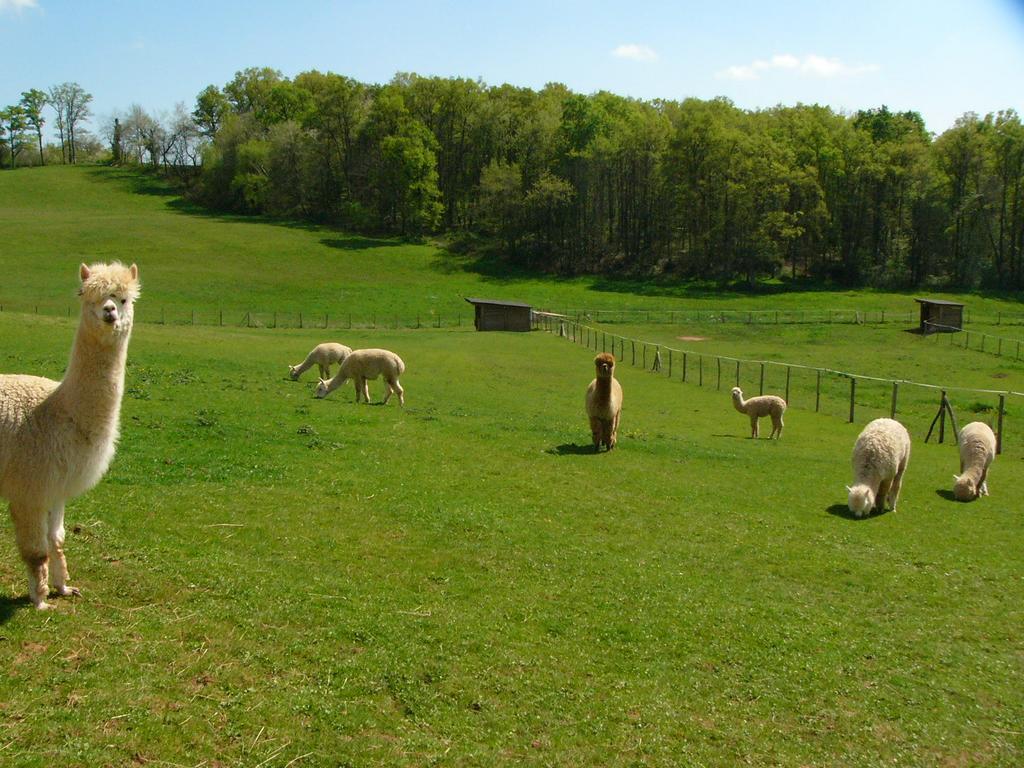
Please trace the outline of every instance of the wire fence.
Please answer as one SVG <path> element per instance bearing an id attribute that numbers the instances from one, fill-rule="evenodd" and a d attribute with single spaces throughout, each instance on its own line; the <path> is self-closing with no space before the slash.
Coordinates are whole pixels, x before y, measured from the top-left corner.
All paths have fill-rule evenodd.
<path id="1" fill-rule="evenodd" d="M 816 309 L 709 309 L 691 310 L 669 309 L 619 309 L 611 310 L 579 309 L 545 310 L 551 314 L 559 315 L 578 323 L 619 324 L 733 323 L 755 325 L 788 324 L 877 324 L 896 323 L 917 325 L 920 317 L 916 311 L 898 312 L 882 309 Z M 993 313 L 973 313 L 968 309 L 964 309 L 964 322 L 975 322 L 990 325 L 1024 325 L 1024 313 L 997 312 Z"/>
<path id="2" fill-rule="evenodd" d="M 924 324 L 929 331 L 934 333 L 938 344 L 938 339 L 948 337 L 950 345 L 960 347 L 964 349 L 990 353 L 994 355 L 1012 357 L 1016 360 L 1021 360 L 1022 340 L 959 328 L 954 326 L 940 325 L 925 320 Z M 938 332 L 944 332 L 940 336 Z"/>
<path id="3" fill-rule="evenodd" d="M 461 312 L 454 310 L 444 312 L 434 309 L 416 313 L 392 313 L 384 311 L 362 315 L 341 311 L 334 312 L 254 311 L 234 309 L 190 309 L 157 307 L 141 304 L 135 308 L 135 322 L 169 325 L 216 326 L 231 327 L 313 329 L 389 329 L 450 328 L 473 324 L 473 309 L 469 308 Z M 18 304 L 2 303 L 0 311 L 56 317 L 76 318 L 80 307 L 67 304 Z"/>
<path id="4" fill-rule="evenodd" d="M 534 318 L 534 327 L 599 352 L 611 352 L 619 361 L 693 385 L 727 391 L 736 385 L 749 392 L 781 394 L 790 406 L 841 417 L 852 423 L 883 417 L 898 418 L 928 440 L 934 432 L 939 443 L 946 441 L 946 417 L 950 415 L 952 439 L 957 439 L 956 409 L 960 411 L 963 422 L 978 420 L 987 422 L 997 434 L 997 452 L 1003 451 L 1006 424 L 1013 414 L 1024 407 L 1024 392 L 943 386 L 900 379 L 889 379 L 824 368 L 773 361 L 751 360 L 676 348 L 621 336 L 565 317 L 539 313 Z"/>

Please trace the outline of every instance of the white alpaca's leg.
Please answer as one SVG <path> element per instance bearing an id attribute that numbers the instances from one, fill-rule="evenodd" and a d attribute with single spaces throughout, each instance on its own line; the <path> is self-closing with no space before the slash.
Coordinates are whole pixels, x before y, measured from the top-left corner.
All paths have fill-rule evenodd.
<path id="1" fill-rule="evenodd" d="M 370 399 L 368 388 L 368 378 L 364 376 L 360 377 L 362 394 L 364 402 L 369 405 Z"/>
<path id="2" fill-rule="evenodd" d="M 754 415 L 750 415 L 751 427 L 751 437 L 756 439 L 759 435 L 758 422 L 758 416 Z"/>
<path id="3" fill-rule="evenodd" d="M 772 436 L 776 438 L 780 438 L 784 427 L 783 414 L 779 414 L 777 420 L 773 417 L 773 431 Z"/>
<path id="4" fill-rule="evenodd" d="M 982 471 L 981 477 L 979 482 L 978 491 L 979 496 L 983 495 L 987 496 L 989 493 L 987 485 L 987 473 L 988 467 L 985 467 Z"/>
<path id="5" fill-rule="evenodd" d="M 899 466 L 890 488 L 889 494 L 891 499 L 890 504 L 891 509 L 895 512 L 898 500 L 900 494 L 904 472 L 907 464 L 905 462 Z"/>
<path id="6" fill-rule="evenodd" d="M 64 525 L 64 504 L 60 503 L 51 509 L 49 515 L 48 536 L 50 579 L 55 592 L 62 596 L 77 595 L 81 594 L 79 589 L 67 586 L 68 574 L 64 549 L 65 532 Z"/>
<path id="7" fill-rule="evenodd" d="M 330 372 L 329 365 L 325 365 L 321 363 L 318 363 L 318 367 L 320 372 L 320 377 L 325 380 L 328 380 L 330 377 Z"/>
<path id="8" fill-rule="evenodd" d="M 353 383 L 356 397 L 354 402 L 359 403 L 362 389 L 361 386 L 361 377 L 357 375 L 353 379 Z"/>
<path id="9" fill-rule="evenodd" d="M 42 507 L 11 502 L 11 514 L 15 529 L 17 547 L 28 571 L 28 587 L 29 597 L 37 609 L 49 608 L 46 599 L 48 592 L 48 553 L 47 530 L 47 513 Z"/>
<path id="10" fill-rule="evenodd" d="M 389 383 L 390 388 L 397 394 L 399 401 L 400 405 L 404 406 L 404 390 L 401 386 L 397 378 Z"/>
<path id="11" fill-rule="evenodd" d="M 884 512 L 890 496 L 893 480 L 884 480 L 880 483 L 876 497 L 875 506 L 878 512 Z"/>
<path id="12" fill-rule="evenodd" d="M 617 431 L 620 417 L 620 413 L 616 413 L 612 421 L 610 432 L 610 436 L 609 449 L 614 448 L 617 442 Z"/>

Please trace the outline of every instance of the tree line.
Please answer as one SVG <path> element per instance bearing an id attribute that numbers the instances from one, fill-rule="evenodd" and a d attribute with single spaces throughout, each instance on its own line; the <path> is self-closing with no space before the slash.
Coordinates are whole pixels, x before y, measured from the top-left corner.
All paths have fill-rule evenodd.
<path id="1" fill-rule="evenodd" d="M 1024 126 L 1012 108 L 990 115 L 965 114 L 939 136 L 929 133 L 920 114 L 881 107 L 845 114 L 817 105 L 782 106 L 743 111 L 725 98 L 644 101 L 602 92 L 582 96 L 555 82 L 537 90 L 465 79 L 398 74 L 387 84 L 365 84 L 341 75 L 309 71 L 288 79 L 269 67 L 242 70 L 222 87 L 211 85 L 199 93 L 191 114 L 180 104 L 173 116 L 157 121 L 137 107 L 105 131 L 114 159 L 184 172 L 196 200 L 214 209 L 330 223 L 353 230 L 416 237 L 440 232 L 464 247 L 494 253 L 524 268 L 565 274 L 604 273 L 750 283 L 781 275 L 859 285 L 1024 288 Z"/>

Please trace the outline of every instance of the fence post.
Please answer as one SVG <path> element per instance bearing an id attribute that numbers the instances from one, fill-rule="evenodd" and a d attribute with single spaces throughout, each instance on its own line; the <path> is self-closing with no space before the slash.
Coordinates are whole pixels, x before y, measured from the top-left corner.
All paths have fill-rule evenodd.
<path id="1" fill-rule="evenodd" d="M 301 329 L 304 327 L 303 322 L 303 316 L 302 312 L 299 312 L 299 328 Z"/>
<path id="2" fill-rule="evenodd" d="M 683 370 L 682 381 L 685 383 L 687 380 L 688 356 L 687 352 L 683 351 Z"/>
<path id="3" fill-rule="evenodd" d="M 897 409 L 898 389 L 898 382 L 893 381 L 891 403 L 890 418 L 895 419 Z"/>
<path id="4" fill-rule="evenodd" d="M 815 402 L 815 411 L 816 413 L 820 411 L 820 403 L 821 381 L 821 370 L 817 369 L 816 397 Z"/>
<path id="5" fill-rule="evenodd" d="M 673 356 L 673 352 L 672 348 L 669 348 L 668 367 L 668 377 L 670 380 L 672 376 Z"/>
<path id="6" fill-rule="evenodd" d="M 945 414 L 946 410 L 945 406 L 947 399 L 946 391 L 942 389 L 941 393 L 940 414 L 938 443 L 942 444 L 944 441 Z"/>
<path id="7" fill-rule="evenodd" d="M 791 366 L 786 366 L 786 376 L 785 399 L 788 406 L 790 399 L 790 393 L 791 371 Z"/>
<path id="8" fill-rule="evenodd" d="M 631 348 L 632 352 L 631 359 L 631 364 L 635 367 L 636 359 L 636 349 L 635 340 L 631 340 Z"/>
<path id="9" fill-rule="evenodd" d="M 642 366 L 644 370 L 646 370 L 647 348 L 647 344 L 643 342 L 642 362 Z"/>
<path id="10" fill-rule="evenodd" d="M 700 355 L 698 359 L 699 361 L 699 378 L 698 385 L 703 387 L 703 355 Z"/>
<path id="11" fill-rule="evenodd" d="M 219 326 L 223 326 L 223 309 L 219 310 Z"/>
<path id="12" fill-rule="evenodd" d="M 717 377 L 716 390 L 720 391 L 721 387 L 721 358 L 716 356 L 717 368 Z"/>
<path id="13" fill-rule="evenodd" d="M 1002 454 L 1003 421 L 1005 406 L 1005 395 L 1000 393 L 999 400 L 998 420 L 997 423 L 998 429 L 997 433 L 996 454 Z"/>
<path id="14" fill-rule="evenodd" d="M 765 362 L 761 362 L 760 365 L 759 395 L 763 395 L 764 393 Z"/>
<path id="15" fill-rule="evenodd" d="M 736 381 L 735 386 L 739 387 L 740 379 L 740 362 L 738 359 L 736 362 Z"/>
<path id="16" fill-rule="evenodd" d="M 855 401 L 856 381 L 855 377 L 851 376 L 850 379 L 851 382 L 850 395 L 849 423 L 854 423 L 855 417 Z"/>

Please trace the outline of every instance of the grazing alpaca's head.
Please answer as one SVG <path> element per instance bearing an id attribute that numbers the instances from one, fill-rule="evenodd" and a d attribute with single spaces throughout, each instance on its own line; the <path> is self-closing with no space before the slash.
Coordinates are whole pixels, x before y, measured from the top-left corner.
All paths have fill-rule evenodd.
<path id="1" fill-rule="evenodd" d="M 318 382 L 315 392 L 315 397 L 321 399 L 327 396 L 328 392 L 328 386 L 329 382 L 321 378 Z"/>
<path id="2" fill-rule="evenodd" d="M 127 268 L 118 261 L 108 264 L 80 265 L 81 286 L 79 292 L 82 303 L 82 326 L 96 338 L 111 343 L 127 338 L 132 329 L 134 303 L 140 295 L 140 284 L 138 280 L 138 267 L 134 264 Z"/>
<path id="3" fill-rule="evenodd" d="M 596 376 L 600 379 L 611 379 L 614 373 L 615 357 L 609 353 L 600 353 L 595 357 L 594 361 L 596 369 Z"/>
<path id="4" fill-rule="evenodd" d="M 298 379 L 301 373 L 296 366 L 289 365 L 289 373 L 290 377 L 293 381 Z"/>
<path id="5" fill-rule="evenodd" d="M 971 501 L 979 498 L 979 486 L 975 483 L 974 479 L 965 475 L 958 475 L 954 474 L 954 496 L 959 501 Z"/>
<path id="6" fill-rule="evenodd" d="M 867 485 L 860 484 L 852 487 L 847 486 L 848 494 L 848 506 L 851 512 L 858 517 L 863 517 L 871 511 L 875 503 L 874 491 Z"/>

